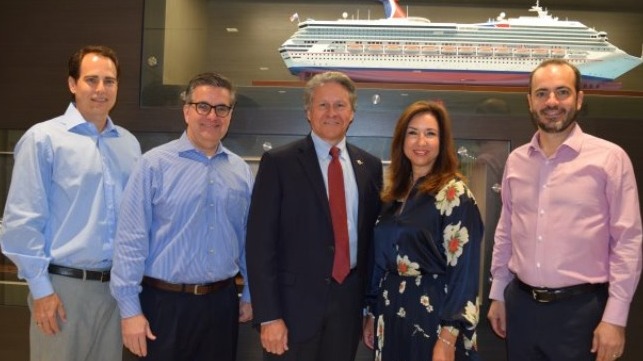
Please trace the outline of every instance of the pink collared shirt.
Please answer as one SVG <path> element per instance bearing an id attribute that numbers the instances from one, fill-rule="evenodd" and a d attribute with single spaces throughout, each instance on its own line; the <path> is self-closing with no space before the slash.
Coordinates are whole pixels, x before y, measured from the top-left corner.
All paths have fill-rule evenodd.
<path id="1" fill-rule="evenodd" d="M 602 321 L 622 326 L 626 325 L 630 304 L 640 278 L 642 257 L 641 249 L 642 237 L 641 217 L 635 177 L 630 159 L 620 147 L 612 143 L 584 133 L 576 124 L 570 135 L 551 157 L 546 158 L 539 145 L 537 132 L 530 142 L 518 148 L 510 154 L 506 164 L 502 184 L 502 211 L 495 235 L 491 273 L 493 278 L 490 299 L 504 300 L 503 290 L 515 276 L 531 286 L 556 288 L 584 283 L 609 283 L 609 297 Z"/>

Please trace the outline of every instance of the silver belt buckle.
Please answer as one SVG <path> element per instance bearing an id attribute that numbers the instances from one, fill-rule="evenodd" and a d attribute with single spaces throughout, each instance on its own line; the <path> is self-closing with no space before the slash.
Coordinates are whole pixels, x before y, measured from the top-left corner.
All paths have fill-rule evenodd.
<path id="1" fill-rule="evenodd" d="M 204 287 L 204 285 L 198 285 L 198 284 L 194 286 L 193 294 L 199 296 L 204 294 L 205 293 L 200 293 L 199 290 L 200 287 Z"/>
<path id="2" fill-rule="evenodd" d="M 542 303 L 547 303 L 551 301 L 550 299 L 540 298 L 541 295 L 546 295 L 548 291 L 546 290 L 536 289 L 532 289 L 532 296 L 535 301 Z"/>

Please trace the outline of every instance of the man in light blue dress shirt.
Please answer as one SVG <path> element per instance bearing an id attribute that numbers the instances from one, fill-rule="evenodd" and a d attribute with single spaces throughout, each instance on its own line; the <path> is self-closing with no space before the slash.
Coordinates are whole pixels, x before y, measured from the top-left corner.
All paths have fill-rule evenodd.
<path id="1" fill-rule="evenodd" d="M 122 127 L 115 126 L 108 114 L 116 103 L 119 71 L 119 63 L 113 50 L 103 46 L 88 46 L 75 53 L 69 60 L 68 85 L 74 99 L 63 115 L 35 125 L 26 132 L 15 147 L 15 164 L 4 215 L 4 232 L 1 238 L 3 253 L 17 265 L 19 278 L 27 280 L 30 292 L 28 301 L 32 314 L 30 329 L 30 360 L 123 360 L 117 305 L 108 289 L 118 209 L 123 190 L 134 164 L 141 155 L 140 145 L 134 136 Z"/>
<path id="2" fill-rule="evenodd" d="M 246 222 L 254 176 L 246 162 L 222 145 L 221 140 L 227 133 L 235 100 L 235 89 L 226 78 L 214 73 L 196 75 L 189 83 L 186 91 L 183 113 L 187 128 L 180 138 L 153 149 L 144 155 L 134 171 L 125 191 L 116 238 L 111 290 L 120 307 L 124 345 L 135 354 L 148 360 L 217 360 L 234 361 L 236 357 L 238 323 L 250 320 L 253 316 L 247 284 L 239 301 L 234 279 L 239 271 L 246 280 L 245 249 Z"/>

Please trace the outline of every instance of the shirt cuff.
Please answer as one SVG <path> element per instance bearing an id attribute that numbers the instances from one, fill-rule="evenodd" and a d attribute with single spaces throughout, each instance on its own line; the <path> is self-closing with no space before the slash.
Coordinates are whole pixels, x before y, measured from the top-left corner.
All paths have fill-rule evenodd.
<path id="1" fill-rule="evenodd" d="M 610 297 L 607 302 L 605 310 L 603 314 L 602 321 L 619 326 L 625 327 L 627 323 L 628 314 L 629 314 L 630 303 L 618 300 L 612 297 Z"/>
<path id="2" fill-rule="evenodd" d="M 54 293 L 54 290 L 51 281 L 47 272 L 33 279 L 27 280 L 28 286 L 33 298 L 36 299 L 42 298 L 50 295 Z"/>
<path id="3" fill-rule="evenodd" d="M 244 285 L 241 295 L 241 299 L 240 299 L 242 302 L 251 303 L 251 300 L 248 284 Z"/>
<path id="4" fill-rule="evenodd" d="M 117 300 L 120 311 L 121 318 L 127 318 L 142 314 L 142 311 L 138 294 L 134 295 L 136 296 L 122 298 Z"/>
<path id="5" fill-rule="evenodd" d="M 511 280 L 505 282 L 501 280 L 495 279 L 492 282 L 490 289 L 489 297 L 490 299 L 504 302 L 504 291 Z"/>

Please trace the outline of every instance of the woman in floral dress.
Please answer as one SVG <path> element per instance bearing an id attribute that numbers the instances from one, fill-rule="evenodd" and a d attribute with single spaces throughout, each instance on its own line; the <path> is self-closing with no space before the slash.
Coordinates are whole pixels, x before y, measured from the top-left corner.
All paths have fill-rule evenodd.
<path id="1" fill-rule="evenodd" d="M 375 229 L 374 250 L 375 263 L 367 298 L 370 311 L 364 330 L 364 342 L 375 350 L 375 361 L 425 361 L 478 360 L 475 329 L 478 322 L 478 290 L 481 242 L 483 234 L 483 224 L 474 198 L 458 170 L 458 161 L 454 149 L 450 119 L 445 109 L 439 103 L 419 101 L 406 108 L 398 121 L 393 138 L 391 160 L 382 197 L 385 204 Z"/>

